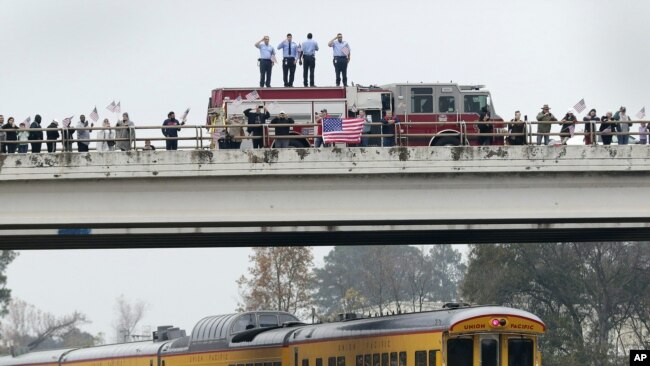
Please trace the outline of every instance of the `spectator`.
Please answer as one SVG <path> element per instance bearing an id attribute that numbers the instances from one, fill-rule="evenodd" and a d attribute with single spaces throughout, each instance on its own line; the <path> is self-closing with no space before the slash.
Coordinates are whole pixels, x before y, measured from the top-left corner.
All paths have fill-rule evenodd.
<path id="1" fill-rule="evenodd" d="M 145 140 L 145 144 L 143 148 L 143 150 L 147 151 L 151 151 L 156 150 L 155 146 L 151 145 L 151 141 L 149 140 Z"/>
<path id="2" fill-rule="evenodd" d="M 260 105 L 256 112 L 251 108 L 246 109 L 243 113 L 248 119 L 248 123 L 247 132 L 253 137 L 252 141 L 253 145 L 253 148 L 259 148 L 263 147 L 264 143 L 263 138 L 263 125 L 265 125 L 268 118 L 270 118 L 270 114 L 265 106 Z M 261 125 L 258 127 L 250 125 Z"/>
<path id="3" fill-rule="evenodd" d="M 626 107 L 622 106 L 620 108 L 613 117 L 613 120 L 619 123 L 615 125 L 616 127 L 616 132 L 621 133 L 617 137 L 618 145 L 627 145 L 629 142 L 629 137 L 630 129 L 632 125 L 631 119 L 626 113 Z"/>
<path id="4" fill-rule="evenodd" d="M 259 83 L 260 87 L 270 87 L 271 80 L 272 68 L 275 63 L 275 51 L 273 47 L 269 45 L 269 36 L 264 36 L 261 40 L 255 43 L 255 47 L 259 49 L 260 53 L 258 60 L 260 71 L 260 79 Z"/>
<path id="5" fill-rule="evenodd" d="M 109 151 L 113 151 L 115 148 L 115 133 L 111 128 L 109 119 L 105 118 L 102 124 L 102 129 L 97 132 L 97 136 L 96 149 L 98 152 Z"/>
<path id="6" fill-rule="evenodd" d="M 86 119 L 84 115 L 80 115 L 80 120 L 77 125 L 77 144 L 79 152 L 89 152 L 89 145 L 90 135 L 90 130 L 87 130 L 88 127 L 93 128 L 95 123 L 89 123 Z"/>
<path id="7" fill-rule="evenodd" d="M 275 141 L 274 146 L 277 148 L 288 148 L 290 143 L 290 139 L 286 137 L 290 135 L 291 126 L 277 126 L 279 127 L 274 127 L 275 131 Z M 284 125 L 289 124 L 294 124 L 294 120 L 288 116 L 284 111 L 281 111 L 277 117 L 273 119 L 270 123 L 272 125 L 280 124 Z"/>
<path id="8" fill-rule="evenodd" d="M 360 146 L 363 147 L 368 147 L 369 145 L 369 141 L 370 137 L 367 135 L 371 133 L 371 130 L 372 116 L 368 115 L 365 114 L 365 110 L 358 110 L 358 114 L 357 118 L 361 118 L 365 120 L 363 128 L 360 142 Z"/>
<path id="9" fill-rule="evenodd" d="M 322 135 L 323 131 L 322 125 L 324 117 L 325 118 L 331 118 L 328 114 L 327 109 L 322 109 L 318 115 L 316 117 L 316 121 L 317 127 L 316 136 L 314 140 L 314 148 L 318 148 L 322 146 L 326 147 L 330 145 L 328 144 L 324 144 L 324 141 Z"/>
<path id="10" fill-rule="evenodd" d="M 603 144 L 604 145 L 610 145 L 612 141 L 612 133 L 616 128 L 616 124 L 613 119 L 612 112 L 607 112 L 605 116 L 601 117 L 601 122 L 599 130 Z"/>
<path id="11" fill-rule="evenodd" d="M 64 152 L 73 152 L 73 142 L 75 130 L 71 126 L 71 120 L 66 118 L 62 122 L 62 143 Z"/>
<path id="12" fill-rule="evenodd" d="M 478 143 L 482 146 L 487 145 L 491 145 L 493 142 L 493 136 L 482 136 L 482 134 L 492 134 L 494 130 L 493 124 L 491 122 L 491 115 L 489 111 L 487 106 L 485 106 L 481 109 L 481 113 L 479 117 L 479 122 L 478 127 L 480 135 L 481 134 L 478 138 Z"/>
<path id="13" fill-rule="evenodd" d="M 585 127 L 584 131 L 585 131 L 584 141 L 586 145 L 590 145 L 596 142 L 595 135 L 594 134 L 596 130 L 596 126 L 595 122 L 599 122 L 600 120 L 595 109 L 591 109 L 588 115 L 583 118 L 583 120 L 585 123 Z"/>
<path id="14" fill-rule="evenodd" d="M 130 120 L 128 113 L 124 112 L 122 116 L 122 120 L 117 122 L 115 135 L 116 139 L 116 149 L 123 151 L 130 151 L 133 147 L 134 142 L 136 137 L 135 136 L 134 122 Z"/>
<path id="15" fill-rule="evenodd" d="M 399 125 L 399 119 L 393 116 L 393 112 L 391 110 L 387 110 L 385 115 L 383 119 L 381 120 L 382 124 L 382 134 L 387 135 L 391 135 L 383 137 L 383 147 L 391 147 L 395 145 L 395 131 L 396 125 Z"/>
<path id="16" fill-rule="evenodd" d="M 525 134 L 524 136 L 525 128 L 525 123 L 521 119 L 521 115 L 520 111 L 516 111 L 514 119 L 513 118 L 508 126 L 508 133 L 510 134 L 507 139 L 508 145 L 525 145 Z"/>
<path id="17" fill-rule="evenodd" d="M 16 141 L 17 143 L 17 132 L 18 128 L 15 124 L 14 117 L 9 117 L 6 124 L 2 125 L 2 129 L 4 130 L 6 137 L 7 149 L 6 153 L 13 154 L 16 152 L 17 146 Z"/>
<path id="18" fill-rule="evenodd" d="M 37 114 L 34 119 L 34 123 L 33 121 L 30 126 L 31 132 L 30 130 L 28 139 L 32 141 L 39 141 L 37 142 L 31 142 L 31 149 L 32 153 L 39 153 L 41 152 L 43 136 L 44 136 L 43 131 L 34 131 L 34 129 L 41 129 L 41 120 L 42 120 L 41 116 Z"/>
<path id="19" fill-rule="evenodd" d="M 166 126 L 162 130 L 163 135 L 167 138 L 166 143 L 166 150 L 177 150 L 178 146 L 178 131 L 180 130 L 180 126 L 185 124 L 185 119 L 180 123 L 175 118 L 175 114 L 173 111 L 168 113 L 168 118 L 163 122 L 163 126 Z"/>
<path id="20" fill-rule="evenodd" d="M 647 144 L 648 140 L 648 131 L 647 127 L 646 122 L 640 122 L 638 131 L 639 133 L 639 139 L 638 144 L 642 144 L 643 145 Z"/>
<path id="21" fill-rule="evenodd" d="M 2 115 L 0 115 L 0 153 L 6 153 L 7 151 L 7 145 L 5 144 L 6 138 L 6 133 L 1 128 L 4 123 L 4 116 Z"/>
<path id="22" fill-rule="evenodd" d="M 541 145 L 542 141 L 544 142 L 544 145 L 548 145 L 550 140 L 551 124 L 550 122 L 554 122 L 558 120 L 555 117 L 550 111 L 550 107 L 546 104 L 544 104 L 541 112 L 537 116 L 537 121 L 542 123 L 537 124 L 537 145 Z"/>
<path id="23" fill-rule="evenodd" d="M 27 127 L 25 123 L 21 122 L 19 125 L 19 130 L 17 136 L 20 143 L 18 146 L 18 153 L 23 153 L 23 154 L 28 152 L 28 142 L 29 132 L 26 127 Z"/>
<path id="24" fill-rule="evenodd" d="M 328 42 L 328 46 L 333 48 L 333 63 L 335 68 L 336 80 L 336 86 L 340 86 L 342 76 L 343 85 L 347 88 L 347 67 L 351 59 L 351 50 L 349 44 L 345 41 L 343 41 L 342 33 L 338 33 L 337 36 Z"/>
<path id="25" fill-rule="evenodd" d="M 55 118 L 47 127 L 49 129 L 46 133 L 47 139 L 47 144 L 46 142 L 48 153 L 52 153 L 56 152 L 57 148 L 57 140 L 59 139 L 60 135 L 58 129 L 58 122 Z"/>
<path id="26" fill-rule="evenodd" d="M 573 109 L 569 109 L 567 113 L 562 120 L 561 127 L 560 135 L 562 144 L 565 145 L 572 135 L 575 128 L 575 124 L 578 119 L 575 117 Z"/>

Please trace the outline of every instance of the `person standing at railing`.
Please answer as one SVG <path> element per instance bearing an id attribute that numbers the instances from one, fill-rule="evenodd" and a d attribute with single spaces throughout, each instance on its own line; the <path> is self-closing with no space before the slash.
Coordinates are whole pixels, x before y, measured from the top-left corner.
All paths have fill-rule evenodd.
<path id="1" fill-rule="evenodd" d="M 58 121 L 55 119 L 46 127 L 51 130 L 46 131 L 47 141 L 46 143 L 48 152 L 52 153 L 56 152 L 57 148 L 57 141 L 60 136 L 58 129 Z"/>
<path id="2" fill-rule="evenodd" d="M 477 126 L 480 134 L 491 134 L 495 131 L 491 120 L 491 115 L 486 105 L 481 109 L 481 113 L 479 117 L 479 122 Z M 491 145 L 493 142 L 493 136 L 478 136 L 478 143 L 482 146 L 487 145 Z"/>
<path id="3" fill-rule="evenodd" d="M 601 122 L 599 130 L 603 144 L 604 145 L 611 145 L 612 139 L 612 134 L 616 129 L 616 124 L 613 119 L 612 112 L 607 112 L 606 115 L 601 117 Z"/>
<path id="4" fill-rule="evenodd" d="M 6 133 L 0 128 L 0 153 L 6 153 L 7 151 L 7 145 L 5 144 L 6 138 Z M 0 127 L 4 124 L 4 116 L 2 115 L 0 115 Z"/>
<path id="5" fill-rule="evenodd" d="M 626 107 L 621 106 L 619 110 L 615 114 L 612 120 L 620 122 L 616 126 L 616 132 L 622 133 L 616 137 L 619 145 L 627 145 L 629 142 L 629 134 L 632 123 L 630 117 L 626 113 Z"/>
<path id="6" fill-rule="evenodd" d="M 382 134 L 390 136 L 383 137 L 383 147 L 391 147 L 395 145 L 395 131 L 396 125 L 399 125 L 399 120 L 397 117 L 393 116 L 393 112 L 391 110 L 387 110 L 383 119 L 381 120 L 382 124 Z"/>
<path id="7" fill-rule="evenodd" d="M 21 122 L 19 125 L 19 129 L 17 134 L 18 140 L 20 143 L 18 146 L 18 153 L 23 153 L 23 154 L 28 152 L 28 142 L 29 132 L 26 127 L 27 127 L 25 123 Z"/>
<path id="8" fill-rule="evenodd" d="M 524 134 L 525 128 L 525 123 L 521 119 L 521 115 L 520 111 L 516 111 L 514 119 L 512 119 L 508 125 L 508 132 L 510 135 L 507 139 L 508 145 L 525 145 L 525 138 Z"/>
<path id="9" fill-rule="evenodd" d="M 64 152 L 73 152 L 73 142 L 75 130 L 72 127 L 70 119 L 67 118 L 62 120 L 62 143 Z"/>
<path id="10" fill-rule="evenodd" d="M 275 131 L 275 142 L 274 144 L 275 148 L 288 148 L 290 144 L 290 140 L 286 137 L 290 135 L 291 126 L 277 126 L 279 127 L 274 127 Z M 290 124 L 294 124 L 294 120 L 288 116 L 284 111 L 281 111 L 277 117 L 273 119 L 270 123 L 272 125 L 280 124 L 283 125 Z"/>
<path id="11" fill-rule="evenodd" d="M 638 130 L 639 134 L 639 139 L 638 144 L 645 145 L 647 144 L 648 140 L 648 131 L 646 122 L 641 122 L 640 121 Z"/>
<path id="12" fill-rule="evenodd" d="M 82 140 L 90 140 L 90 130 L 84 129 L 89 127 L 91 128 L 95 127 L 93 123 L 90 123 L 86 120 L 85 115 L 80 115 L 80 120 L 77 124 L 76 129 L 77 127 L 77 138 L 79 141 L 77 141 L 78 151 L 81 152 L 89 152 L 89 141 L 80 141 Z"/>
<path id="13" fill-rule="evenodd" d="M 122 113 L 122 120 L 116 123 L 116 130 L 115 137 L 121 141 L 116 141 L 116 148 L 122 151 L 130 151 L 133 147 L 133 143 L 136 137 L 135 133 L 134 122 L 130 120 L 128 113 Z"/>
<path id="14" fill-rule="evenodd" d="M 323 119 L 326 118 L 331 118 L 329 117 L 327 109 L 322 109 L 318 115 L 317 114 L 316 119 L 315 121 L 317 125 L 316 132 L 316 136 L 314 139 L 314 148 L 318 148 L 322 146 L 327 147 L 330 145 L 328 144 L 324 144 L 324 141 L 322 136 L 323 130 Z"/>
<path id="15" fill-rule="evenodd" d="M 251 108 L 246 109 L 243 113 L 248 119 L 248 124 L 247 131 L 250 135 L 254 137 L 252 140 L 253 148 L 260 148 L 264 146 L 263 135 L 263 127 L 266 123 L 266 120 L 270 118 L 270 114 L 265 106 L 260 105 L 256 111 Z M 259 125 L 259 127 L 255 126 L 250 125 Z"/>
<path id="16" fill-rule="evenodd" d="M 596 126 L 595 122 L 600 122 L 600 118 L 597 115 L 596 109 L 591 109 L 588 115 L 583 118 L 584 123 L 585 121 L 585 126 L 584 130 L 585 134 L 584 139 L 585 145 L 590 145 L 597 141 L 594 134 L 596 130 Z"/>
<path id="17" fill-rule="evenodd" d="M 29 133 L 29 140 L 36 141 L 31 143 L 31 149 L 32 153 L 40 153 L 42 146 L 42 142 L 37 140 L 43 140 L 43 135 L 44 137 L 43 131 L 34 131 L 34 129 L 41 129 L 41 120 L 42 120 L 41 116 L 37 114 L 34 119 L 30 126 L 31 131 Z"/>
<path id="18" fill-rule="evenodd" d="M 163 123 L 164 128 L 162 130 L 163 135 L 167 138 L 166 143 L 166 150 L 177 150 L 178 146 L 178 131 L 180 131 L 180 126 L 185 125 L 185 120 L 179 122 L 175 117 L 175 113 L 172 111 L 168 113 L 168 118 Z"/>
<path id="19" fill-rule="evenodd" d="M 115 148 L 115 136 L 114 132 L 111 128 L 109 118 L 104 118 L 102 125 L 102 130 L 99 130 L 96 135 L 97 140 L 96 145 L 96 149 L 98 152 L 105 151 L 113 151 Z"/>
<path id="20" fill-rule="evenodd" d="M 361 148 L 362 147 L 368 147 L 370 137 L 367 135 L 371 133 L 371 130 L 372 116 L 368 115 L 365 114 L 365 110 L 360 110 L 359 109 L 357 118 L 361 118 L 365 120 L 363 127 L 362 132 L 360 143 Z"/>
<path id="21" fill-rule="evenodd" d="M 12 154 L 16 153 L 17 145 L 15 142 L 17 142 L 17 132 L 18 128 L 15 124 L 14 117 L 9 117 L 6 124 L 2 125 L 2 129 L 3 129 L 6 135 L 7 149 L 7 153 Z"/>
<path id="22" fill-rule="evenodd" d="M 541 145 L 542 141 L 544 142 L 544 145 L 548 145 L 550 141 L 551 123 L 549 122 L 556 122 L 557 120 L 555 116 L 550 112 L 550 108 L 548 104 L 544 104 L 541 112 L 537 116 L 537 121 L 540 122 L 537 126 L 537 145 Z"/>
<path id="23" fill-rule="evenodd" d="M 560 135 L 562 145 L 566 145 L 572 134 L 572 129 L 575 129 L 575 125 L 577 118 L 575 117 L 573 109 L 569 109 L 567 113 L 562 120 L 561 127 Z"/>

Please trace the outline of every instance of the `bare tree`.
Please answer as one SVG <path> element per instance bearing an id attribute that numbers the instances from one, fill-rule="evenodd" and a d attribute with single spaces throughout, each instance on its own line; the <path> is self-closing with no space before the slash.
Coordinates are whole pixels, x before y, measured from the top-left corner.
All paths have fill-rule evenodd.
<path id="1" fill-rule="evenodd" d="M 135 334 L 134 333 L 137 326 L 144 316 L 148 304 L 144 301 L 138 300 L 132 303 L 127 300 L 124 295 L 120 295 L 116 300 L 115 308 L 116 318 L 114 323 L 114 327 L 118 336 L 117 342 L 127 342 L 132 340 Z"/>

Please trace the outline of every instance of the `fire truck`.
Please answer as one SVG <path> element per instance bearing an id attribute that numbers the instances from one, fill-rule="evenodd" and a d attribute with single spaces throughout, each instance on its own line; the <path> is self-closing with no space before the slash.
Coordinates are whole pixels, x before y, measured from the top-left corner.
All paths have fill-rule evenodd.
<path id="1" fill-rule="evenodd" d="M 387 110 L 392 110 L 400 122 L 395 135 L 397 146 L 444 146 L 477 145 L 479 132 L 477 124 L 481 110 L 485 107 L 491 114 L 495 132 L 504 127 L 503 120 L 495 112 L 490 93 L 483 85 L 461 85 L 454 83 L 397 83 L 380 86 L 322 87 L 304 88 L 224 88 L 214 89 L 209 100 L 208 115 L 208 124 L 213 126 L 226 125 L 233 117 L 245 122 L 243 115 L 244 110 L 263 105 L 268 109 L 272 118 L 281 111 L 286 112 L 296 123 L 292 130 L 291 147 L 311 147 L 316 130 L 314 126 L 317 113 L 323 109 L 327 109 L 329 116 L 340 116 L 344 118 L 355 115 L 356 110 L 364 109 L 372 122 L 370 135 L 378 135 L 369 139 L 369 146 L 381 146 L 381 119 Z M 265 126 L 264 146 L 273 148 L 273 137 Z M 494 145 L 503 144 L 503 138 L 494 138 Z"/>

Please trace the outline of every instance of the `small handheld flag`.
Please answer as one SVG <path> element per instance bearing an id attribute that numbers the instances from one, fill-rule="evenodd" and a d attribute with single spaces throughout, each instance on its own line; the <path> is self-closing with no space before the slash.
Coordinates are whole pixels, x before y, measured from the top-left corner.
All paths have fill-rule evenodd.
<path id="1" fill-rule="evenodd" d="M 99 118 L 98 112 L 96 106 L 95 107 L 91 113 L 90 112 L 89 116 L 94 122 L 97 122 Z"/>
<path id="2" fill-rule="evenodd" d="M 116 105 L 114 101 L 113 101 L 105 108 L 111 112 L 115 113 L 115 111 Z"/>
<path id="3" fill-rule="evenodd" d="M 578 113 L 582 113 L 586 108 L 586 104 L 584 99 L 583 97 L 574 107 L 574 108 Z"/>
<path id="4" fill-rule="evenodd" d="M 260 97 L 257 91 L 255 90 L 253 90 L 244 97 L 249 101 L 254 101 L 260 99 Z"/>
<path id="5" fill-rule="evenodd" d="M 190 108 L 187 108 L 183 114 L 181 119 L 183 120 L 181 121 L 185 121 L 186 120 L 190 110 Z"/>
<path id="6" fill-rule="evenodd" d="M 641 120 L 645 118 L 645 105 L 636 115 L 637 119 Z"/>

